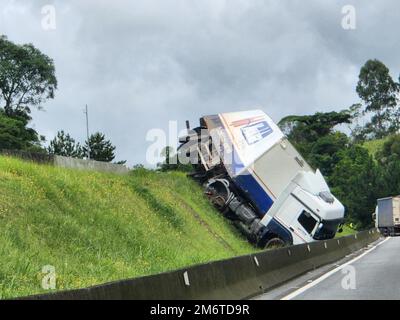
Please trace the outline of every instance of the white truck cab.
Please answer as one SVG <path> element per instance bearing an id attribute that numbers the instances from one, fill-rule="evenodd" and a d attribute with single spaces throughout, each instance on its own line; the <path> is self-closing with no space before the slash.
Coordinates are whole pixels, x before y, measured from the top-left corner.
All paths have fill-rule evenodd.
<path id="1" fill-rule="evenodd" d="M 261 222 L 267 229 L 273 218 L 291 232 L 291 244 L 298 244 L 320 240 L 330 239 L 335 236 L 339 226 L 343 221 L 344 209 L 343 205 L 331 194 L 321 173 L 317 170 L 315 173 L 302 171 L 298 173 L 268 212 L 266 213 Z"/>

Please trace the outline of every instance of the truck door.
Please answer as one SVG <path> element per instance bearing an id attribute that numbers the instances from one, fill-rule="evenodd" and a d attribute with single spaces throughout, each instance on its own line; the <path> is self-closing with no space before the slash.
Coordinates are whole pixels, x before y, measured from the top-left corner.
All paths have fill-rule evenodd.
<path id="1" fill-rule="evenodd" d="M 382 199 L 378 199 L 378 214 L 377 218 L 378 222 L 378 227 L 381 228 L 389 228 L 394 226 L 393 209 L 393 198 L 386 198 Z"/>
<path id="2" fill-rule="evenodd" d="M 317 226 L 318 222 L 314 215 L 307 211 L 305 207 L 296 199 L 291 195 L 287 199 L 283 204 L 275 216 L 276 220 L 288 229 L 289 229 L 292 234 L 293 238 L 293 244 L 299 244 L 307 242 L 312 242 L 313 240 L 311 235 Z"/>

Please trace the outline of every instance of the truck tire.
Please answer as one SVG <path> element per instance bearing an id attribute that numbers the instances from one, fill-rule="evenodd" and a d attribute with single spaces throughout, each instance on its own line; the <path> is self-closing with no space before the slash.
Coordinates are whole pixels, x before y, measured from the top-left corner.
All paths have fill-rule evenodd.
<path id="1" fill-rule="evenodd" d="M 278 237 L 274 238 L 273 238 L 269 240 L 268 240 L 265 246 L 265 249 L 268 250 L 276 249 L 285 247 L 286 245 L 286 244 L 283 240 Z"/>
<path id="2" fill-rule="evenodd" d="M 229 210 L 227 207 L 227 203 L 231 195 L 231 192 L 229 188 L 229 182 L 225 179 L 210 179 L 206 184 L 205 189 L 205 193 L 212 205 L 219 211 L 227 218 L 231 218 L 229 214 Z"/>

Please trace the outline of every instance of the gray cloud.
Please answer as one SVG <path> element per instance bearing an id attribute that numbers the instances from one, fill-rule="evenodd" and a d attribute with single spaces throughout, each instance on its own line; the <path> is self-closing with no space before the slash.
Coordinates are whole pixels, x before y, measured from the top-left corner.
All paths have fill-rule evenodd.
<path id="1" fill-rule="evenodd" d="M 104 0 L 38 1 L 0 1 L 1 18 L 0 23 L 1 32 L 17 43 L 32 42 L 55 60 L 59 85 L 56 98 L 45 105 L 46 112 L 34 112 L 34 126 L 49 139 L 60 129 L 64 129 L 82 141 L 85 134 L 83 109 L 85 104 L 89 104 L 91 129 L 103 131 L 117 145 L 118 159 L 128 159 L 130 164 L 144 162 L 147 143 L 144 138 L 150 128 L 167 128 L 168 120 L 178 120 L 183 128 L 186 118 L 196 124 L 200 115 L 252 108 L 260 106 L 276 120 L 290 113 L 303 114 L 326 110 L 340 110 L 357 101 L 355 88 L 360 67 L 368 58 L 378 58 L 385 62 L 393 72 L 393 76 L 398 77 L 400 43 L 397 34 L 400 3 L 394 0 L 375 0 L 367 2 L 359 0 L 324 3 L 320 1 L 210 0 L 178 0 L 108 1 Z M 44 32 L 41 27 L 41 6 L 53 3 L 57 11 L 57 30 Z M 347 4 L 353 4 L 357 11 L 357 29 L 348 31 L 341 28 L 341 8 Z"/>

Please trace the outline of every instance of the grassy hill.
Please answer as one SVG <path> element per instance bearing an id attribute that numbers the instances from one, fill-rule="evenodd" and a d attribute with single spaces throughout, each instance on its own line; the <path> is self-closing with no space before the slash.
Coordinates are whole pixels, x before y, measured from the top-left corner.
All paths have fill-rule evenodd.
<path id="1" fill-rule="evenodd" d="M 255 252 L 254 248 L 224 219 L 216 212 L 204 197 L 201 188 L 181 173 L 158 173 L 138 169 L 128 176 L 76 171 L 34 164 L 11 158 L 0 157 L 0 298 L 7 298 L 44 292 L 41 287 L 43 266 L 50 265 L 55 267 L 57 278 L 57 289 L 68 289 L 84 287 L 114 280 L 152 274 L 195 264 Z"/>

